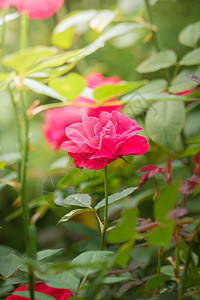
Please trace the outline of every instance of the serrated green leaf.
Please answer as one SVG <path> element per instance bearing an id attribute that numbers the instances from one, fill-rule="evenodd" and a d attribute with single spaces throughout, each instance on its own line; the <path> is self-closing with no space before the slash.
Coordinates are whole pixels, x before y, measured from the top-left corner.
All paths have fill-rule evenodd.
<path id="1" fill-rule="evenodd" d="M 5 256 L 1 257 L 0 264 L 0 274 L 5 278 L 7 278 L 14 274 L 19 267 L 21 263 L 21 261 L 19 257 L 12 253 Z"/>
<path id="2" fill-rule="evenodd" d="M 172 93 L 176 93 L 185 91 L 193 88 L 197 86 L 198 84 L 191 80 L 186 76 L 188 76 L 196 74 L 196 75 L 200 75 L 200 67 L 195 67 L 197 68 L 190 68 L 182 70 L 173 80 L 170 85 L 169 90 Z"/>
<path id="3" fill-rule="evenodd" d="M 185 119 L 185 109 L 184 105 L 182 101 L 161 101 L 159 102 L 153 103 L 147 113 L 145 121 L 145 126 L 148 134 L 151 139 L 155 142 L 160 145 L 164 148 L 168 150 L 173 146 L 177 137 L 180 133 L 184 125 Z"/>
<path id="4" fill-rule="evenodd" d="M 161 275 L 156 275 L 148 280 L 145 286 L 145 291 L 147 292 L 151 290 L 152 289 L 163 286 L 163 285 L 166 281 L 170 279 L 170 277 L 164 274 L 159 274 Z"/>
<path id="5" fill-rule="evenodd" d="M 138 188 L 136 187 L 131 187 L 133 188 L 128 188 L 122 191 L 123 192 L 116 193 L 112 195 L 111 194 L 108 198 L 108 204 L 111 204 L 122 199 L 126 197 L 132 193 Z M 100 208 L 105 206 L 105 199 L 104 199 L 98 203 L 95 207 L 96 210 Z"/>
<path id="6" fill-rule="evenodd" d="M 195 46 L 200 38 L 200 21 L 193 23 L 186 26 L 180 33 L 178 38 L 180 43 L 186 46 L 193 47 Z"/>
<path id="7" fill-rule="evenodd" d="M 102 267 L 107 265 L 111 261 L 113 256 L 113 252 L 111 251 L 89 251 L 82 253 L 74 259 L 73 258 L 72 264 L 80 267 L 76 267 L 75 270 L 82 275 L 85 276 L 98 271 L 102 269 Z"/>
<path id="8" fill-rule="evenodd" d="M 136 219 L 138 214 L 138 210 L 134 208 L 125 211 L 122 216 L 122 218 L 119 224 L 110 231 L 109 231 L 107 235 L 107 239 L 109 243 L 121 243 L 130 240 L 130 238 L 133 242 L 135 238 L 135 233 Z"/>
<path id="9" fill-rule="evenodd" d="M 44 293 L 37 292 L 33 293 L 35 294 L 35 298 L 39 300 L 54 300 L 57 298 L 54 298 L 54 297 Z M 28 298 L 29 300 L 30 298 L 30 292 L 28 291 L 19 291 L 21 292 L 16 292 L 12 295 L 15 295 Z"/>
<path id="10" fill-rule="evenodd" d="M 195 49 L 187 53 L 187 54 L 183 56 L 179 63 L 180 65 L 184 65 L 188 66 L 191 65 L 195 65 L 200 64 L 200 48 L 196 49 Z"/>
<path id="11" fill-rule="evenodd" d="M 129 91 L 134 90 L 142 86 L 147 82 L 145 81 L 139 81 L 137 82 L 128 82 L 120 83 L 112 85 L 106 85 L 99 87 L 95 89 L 93 95 L 96 100 L 100 103 L 111 98 L 116 97 L 114 96 L 119 96 Z"/>
<path id="12" fill-rule="evenodd" d="M 161 247 L 168 247 L 174 230 L 174 222 L 171 220 L 167 220 L 167 221 L 159 226 L 152 230 L 147 239 L 149 245 Z"/>
<path id="13" fill-rule="evenodd" d="M 58 273 L 50 274 L 46 274 L 38 273 L 38 276 L 49 286 L 53 288 L 66 288 L 70 290 L 77 290 L 78 287 L 80 282 L 80 279 L 71 272 L 67 271 L 61 271 Z"/>
<path id="14" fill-rule="evenodd" d="M 37 63 L 38 63 L 57 54 L 57 50 L 56 49 L 44 46 L 36 46 L 38 47 L 24 49 L 14 53 L 8 55 L 3 58 L 3 64 L 11 69 L 16 71 L 20 73 L 22 73 L 29 68 Z"/>
<path id="15" fill-rule="evenodd" d="M 167 215 L 174 207 L 177 199 L 178 199 L 180 183 L 179 181 L 174 184 L 163 189 L 161 193 L 158 197 L 155 204 L 154 208 L 154 212 L 155 218 L 157 222 L 165 222 L 166 220 Z"/>
<path id="16" fill-rule="evenodd" d="M 63 199 L 60 198 L 62 197 L 56 197 L 54 202 L 58 205 L 66 207 L 66 205 L 78 206 L 83 207 L 91 207 L 91 203 L 92 199 L 89 194 L 73 194 Z"/>
<path id="17" fill-rule="evenodd" d="M 67 99 L 58 93 L 50 87 L 44 84 L 32 79 L 25 78 L 24 80 L 23 78 L 23 84 L 34 92 L 40 94 L 54 98 L 61 101 L 66 102 L 67 100 Z"/>
<path id="18" fill-rule="evenodd" d="M 59 248 L 61 249 L 52 249 L 42 250 L 38 252 L 37 253 L 37 257 L 38 261 L 39 261 L 54 255 L 64 250 L 62 249 L 64 248 Z"/>
<path id="19" fill-rule="evenodd" d="M 86 85 L 86 82 L 84 78 L 77 73 L 69 73 L 71 74 L 62 77 L 58 77 L 54 79 L 49 82 L 49 86 L 61 95 L 70 101 L 73 101 L 81 92 Z"/>
<path id="20" fill-rule="evenodd" d="M 171 50 L 167 50 L 157 53 L 154 54 L 144 61 L 138 66 L 136 70 L 140 73 L 146 73 L 158 71 L 158 70 L 167 68 L 175 64 L 177 59 L 176 56 L 175 52 Z"/>
<path id="21" fill-rule="evenodd" d="M 80 214 L 95 211 L 91 208 L 84 208 L 82 209 L 76 209 L 71 211 L 65 215 L 60 219 L 58 223 L 66 222 L 75 216 Z"/>

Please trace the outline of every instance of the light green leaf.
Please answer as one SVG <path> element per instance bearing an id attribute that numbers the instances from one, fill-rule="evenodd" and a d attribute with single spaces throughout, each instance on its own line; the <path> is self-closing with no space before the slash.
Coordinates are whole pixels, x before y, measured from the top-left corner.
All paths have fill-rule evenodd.
<path id="1" fill-rule="evenodd" d="M 75 270 L 79 273 L 84 276 L 88 275 L 102 269 L 102 267 L 107 265 L 111 261 L 113 256 L 113 252 L 111 251 L 88 251 L 83 253 L 82 253 L 74 259 L 73 258 L 72 264 L 77 266 L 79 267 L 75 267 Z"/>
<path id="2" fill-rule="evenodd" d="M 39 300 L 55 300 L 55 298 L 47 294 L 38 292 L 35 292 L 35 298 Z M 22 297 L 26 297 L 26 298 L 30 299 L 30 292 L 28 291 L 19 291 L 21 292 L 16 292 L 12 295 L 17 295 Z"/>
<path id="3" fill-rule="evenodd" d="M 89 21 L 91 21 L 95 16 L 97 12 L 94 10 L 88 10 L 84 11 L 74 11 L 68 14 L 66 18 L 61 21 L 55 28 L 52 34 L 51 40 L 52 44 L 61 49 L 67 49 L 71 47 L 75 31 L 77 27 L 81 28 L 83 32 L 87 30 Z"/>
<path id="4" fill-rule="evenodd" d="M 66 98 L 59 94 L 54 90 L 50 87 L 44 84 L 32 79 L 24 78 L 23 81 L 24 86 L 25 86 L 32 90 L 33 92 L 47 96 L 48 96 L 61 101 L 66 102 L 67 100 Z"/>
<path id="5" fill-rule="evenodd" d="M 49 86 L 57 92 L 64 97 L 68 99 L 68 101 L 73 101 L 81 92 L 86 85 L 86 82 L 84 78 L 78 74 L 76 73 L 69 73 L 71 74 L 62 77 L 58 77 L 50 81 Z"/>
<path id="6" fill-rule="evenodd" d="M 186 46 L 193 47 L 195 46 L 200 38 L 200 21 L 193 23 L 186 26 L 180 33 L 178 38 L 180 43 Z"/>
<path id="7" fill-rule="evenodd" d="M 138 214 L 138 210 L 135 208 L 124 211 L 122 218 L 119 224 L 110 231 L 108 232 L 107 237 L 108 242 L 113 243 L 121 243 L 130 240 L 130 238 L 133 242 L 135 238 L 135 233 L 136 219 Z"/>
<path id="8" fill-rule="evenodd" d="M 177 198 L 178 200 L 180 182 L 179 181 L 174 184 L 163 189 L 160 195 L 157 199 L 154 208 L 154 212 L 156 221 L 160 222 L 164 222 L 166 221 L 166 217 L 172 208 L 174 208 Z"/>
<path id="9" fill-rule="evenodd" d="M 182 65 L 187 65 L 185 66 L 191 65 L 195 65 L 200 64 L 200 48 L 196 49 L 195 49 L 189 52 L 185 55 L 183 57 L 180 61 L 179 64 Z"/>
<path id="10" fill-rule="evenodd" d="M 0 161 L 0 170 L 4 169 L 4 167 L 6 163 L 5 161 Z"/>
<path id="11" fill-rule="evenodd" d="M 165 90 L 168 84 L 166 80 L 164 79 L 156 79 L 149 81 L 147 84 L 141 87 L 136 91 L 141 94 L 154 93 L 159 93 Z"/>
<path id="12" fill-rule="evenodd" d="M 21 73 L 28 69 L 35 64 L 40 62 L 57 54 L 57 50 L 56 49 L 44 46 L 36 46 L 38 47 L 24 49 L 6 56 L 2 59 L 3 64 L 11 69 Z"/>
<path id="13" fill-rule="evenodd" d="M 142 86 L 147 82 L 145 81 L 139 81 L 137 82 L 128 82 L 120 83 L 112 85 L 106 85 L 99 87 L 95 89 L 93 95 L 96 100 L 100 103 L 113 97 L 122 95 L 122 94 L 126 93 L 131 90 L 134 90 Z"/>
<path id="14" fill-rule="evenodd" d="M 10 78 L 11 77 L 11 73 L 0 73 L 0 82 L 2 82 Z"/>
<path id="15" fill-rule="evenodd" d="M 76 209 L 71 211 L 65 215 L 60 219 L 58 223 L 66 222 L 75 216 L 80 214 L 95 211 L 91 208 L 84 208 L 82 209 Z"/>
<path id="16" fill-rule="evenodd" d="M 122 269 L 126 268 L 127 264 L 129 260 L 129 254 L 133 246 L 134 242 L 134 240 L 133 242 L 132 240 L 122 245 L 119 249 L 115 257 L 114 264 L 118 267 L 122 268 Z"/>
<path id="17" fill-rule="evenodd" d="M 54 255 L 64 250 L 62 249 L 64 248 L 59 248 L 61 249 L 50 249 L 44 250 L 37 252 L 37 257 L 38 261 L 39 261 Z"/>
<path id="18" fill-rule="evenodd" d="M 195 67 L 197 68 L 190 68 L 182 70 L 174 79 L 171 83 L 169 90 L 172 93 L 176 93 L 185 91 L 193 88 L 199 85 L 185 76 L 195 75 L 194 74 L 198 76 L 199 74 L 200 76 L 200 67 Z"/>
<path id="19" fill-rule="evenodd" d="M 63 199 L 59 196 L 57 197 L 56 195 L 54 202 L 58 205 L 66 207 L 68 205 L 84 207 L 91 207 L 91 202 L 92 198 L 87 194 L 73 194 Z"/>
<path id="20" fill-rule="evenodd" d="M 146 73 L 158 71 L 158 70 L 167 68 L 175 64 L 176 62 L 176 55 L 174 51 L 170 50 L 166 50 L 158 53 L 155 53 L 147 59 L 140 64 L 137 68 L 137 71 L 140 73 Z"/>
<path id="21" fill-rule="evenodd" d="M 174 230 L 174 222 L 171 220 L 167 220 L 167 221 L 159 226 L 153 229 L 149 235 L 147 239 L 149 245 L 161 247 L 168 247 Z"/>
<path id="22" fill-rule="evenodd" d="M 136 187 L 131 187 L 133 188 L 128 188 L 122 191 L 123 192 L 116 193 L 112 195 L 111 194 L 108 198 L 108 203 L 110 204 L 120 200 L 126 197 L 132 193 L 138 188 Z M 96 210 L 100 208 L 105 206 L 105 199 L 104 199 L 98 203 L 95 207 Z"/>
<path id="23" fill-rule="evenodd" d="M 171 102 L 165 101 L 161 101 L 152 104 L 151 108 L 148 110 L 145 121 L 145 126 L 148 134 L 151 139 L 155 142 L 160 145 L 164 148 L 168 150 L 172 147 L 177 137 L 180 133 L 184 125 L 185 117 L 185 109 L 184 105 L 182 101 L 169 101 Z"/>
<path id="24" fill-rule="evenodd" d="M 117 11 L 107 10 L 96 11 L 96 15 L 89 23 L 89 25 L 92 30 L 97 30 L 95 31 L 101 32 L 114 20 L 118 12 Z"/>
<path id="25" fill-rule="evenodd" d="M 5 21 L 6 23 L 11 21 L 19 17 L 19 14 L 17 12 L 10 14 L 6 14 L 6 16 L 4 18 L 0 17 L 0 27 Z"/>
<path id="26" fill-rule="evenodd" d="M 159 274 L 161 275 L 156 275 L 148 280 L 145 286 L 145 291 L 147 292 L 151 290 L 152 289 L 163 286 L 163 285 L 166 281 L 170 279 L 170 277 L 164 274 Z"/>

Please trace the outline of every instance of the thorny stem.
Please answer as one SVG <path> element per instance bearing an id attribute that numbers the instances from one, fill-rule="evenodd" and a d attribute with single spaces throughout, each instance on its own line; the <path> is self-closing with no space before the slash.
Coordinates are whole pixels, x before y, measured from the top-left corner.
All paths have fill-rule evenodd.
<path id="1" fill-rule="evenodd" d="M 159 249 L 158 260 L 157 271 L 157 275 L 160 275 L 161 269 L 161 261 L 163 254 L 163 247 L 160 247 Z M 158 295 L 159 293 L 159 287 L 157 287 L 156 290 L 155 295 Z"/>
<path id="2" fill-rule="evenodd" d="M 102 250 L 104 249 L 105 239 L 107 229 L 108 213 L 108 185 L 107 170 L 107 166 L 105 166 L 104 171 L 104 181 L 105 197 L 105 203 L 104 218 L 104 222 L 103 229 L 101 235 L 101 244 L 100 249 Z"/>
<path id="3" fill-rule="evenodd" d="M 178 300 L 181 300 L 185 298 L 184 295 L 186 287 L 186 282 L 188 271 L 190 261 L 191 257 L 192 249 L 193 251 L 194 242 L 198 233 L 198 229 L 200 224 L 199 221 L 196 225 L 194 230 L 194 234 L 189 246 L 186 258 L 186 262 L 184 270 L 183 279 L 182 277 L 182 282 L 178 298 Z"/>

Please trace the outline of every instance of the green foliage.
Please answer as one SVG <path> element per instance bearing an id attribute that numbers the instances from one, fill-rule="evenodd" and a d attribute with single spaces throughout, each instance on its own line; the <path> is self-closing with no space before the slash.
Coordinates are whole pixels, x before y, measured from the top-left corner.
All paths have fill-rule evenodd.
<path id="1" fill-rule="evenodd" d="M 173 146 L 177 137 L 180 133 L 184 125 L 185 117 L 185 110 L 183 102 L 179 101 L 174 102 L 163 101 L 155 103 L 150 108 L 147 113 L 145 121 L 147 131 L 151 139 L 164 148 L 168 150 Z"/>
<path id="2" fill-rule="evenodd" d="M 71 74 L 62 77 L 58 77 L 50 81 L 49 86 L 52 88 L 64 97 L 69 101 L 71 101 L 75 99 L 81 92 L 85 86 L 87 84 L 86 83 L 83 77 L 76 73 L 69 73 Z"/>
<path id="3" fill-rule="evenodd" d="M 157 53 L 154 54 L 144 61 L 137 67 L 137 71 L 140 73 L 146 73 L 153 72 L 170 67 L 176 63 L 176 55 L 174 51 L 170 50 L 167 50 Z"/>
<path id="4" fill-rule="evenodd" d="M 148 280 L 145 286 L 145 289 L 147 292 L 152 289 L 163 286 L 163 285 L 166 281 L 170 279 L 170 277 L 164 274 L 159 274 L 161 275 L 156 275 Z"/>
<path id="5" fill-rule="evenodd" d="M 193 23 L 186 26 L 180 33 L 178 39 L 179 37 L 179 42 L 184 45 L 189 47 L 193 47 L 197 45 L 197 43 L 200 38 L 200 21 Z"/>
<path id="6" fill-rule="evenodd" d="M 181 64 L 179 65 L 184 65 L 188 66 L 191 65 L 196 65 L 200 64 L 200 49 L 195 49 L 189 52 L 185 55 L 182 58 L 179 63 Z"/>
<path id="7" fill-rule="evenodd" d="M 35 292 L 35 298 L 36 296 L 38 300 L 54 300 L 55 298 L 47 294 L 38 292 Z M 30 295 L 29 291 L 19 291 L 21 292 L 17 292 L 14 294 L 22 297 L 27 297 L 27 299 Z"/>

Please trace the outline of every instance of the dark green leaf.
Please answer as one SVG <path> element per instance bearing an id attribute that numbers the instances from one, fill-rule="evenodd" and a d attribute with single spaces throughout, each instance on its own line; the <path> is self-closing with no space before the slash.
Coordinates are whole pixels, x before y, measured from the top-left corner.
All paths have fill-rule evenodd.
<path id="1" fill-rule="evenodd" d="M 58 249 L 50 249 L 44 250 L 37 252 L 37 258 L 39 261 L 54 255 L 62 251 L 64 249 L 62 248 Z"/>
<path id="2" fill-rule="evenodd" d="M 73 194 L 63 199 L 60 198 L 62 197 L 57 197 L 54 202 L 58 205 L 66 207 L 68 205 L 84 207 L 91 207 L 91 202 L 92 198 L 87 194 Z"/>
<path id="3" fill-rule="evenodd" d="M 152 289 L 163 286 L 163 285 L 166 281 L 170 279 L 170 277 L 164 274 L 159 274 L 161 275 L 156 275 L 148 280 L 145 286 L 145 291 L 147 292 Z"/>
<path id="4" fill-rule="evenodd" d="M 174 224 L 172 220 L 169 220 L 152 230 L 147 239 L 149 245 L 161 247 L 168 247 L 174 230 Z"/>

